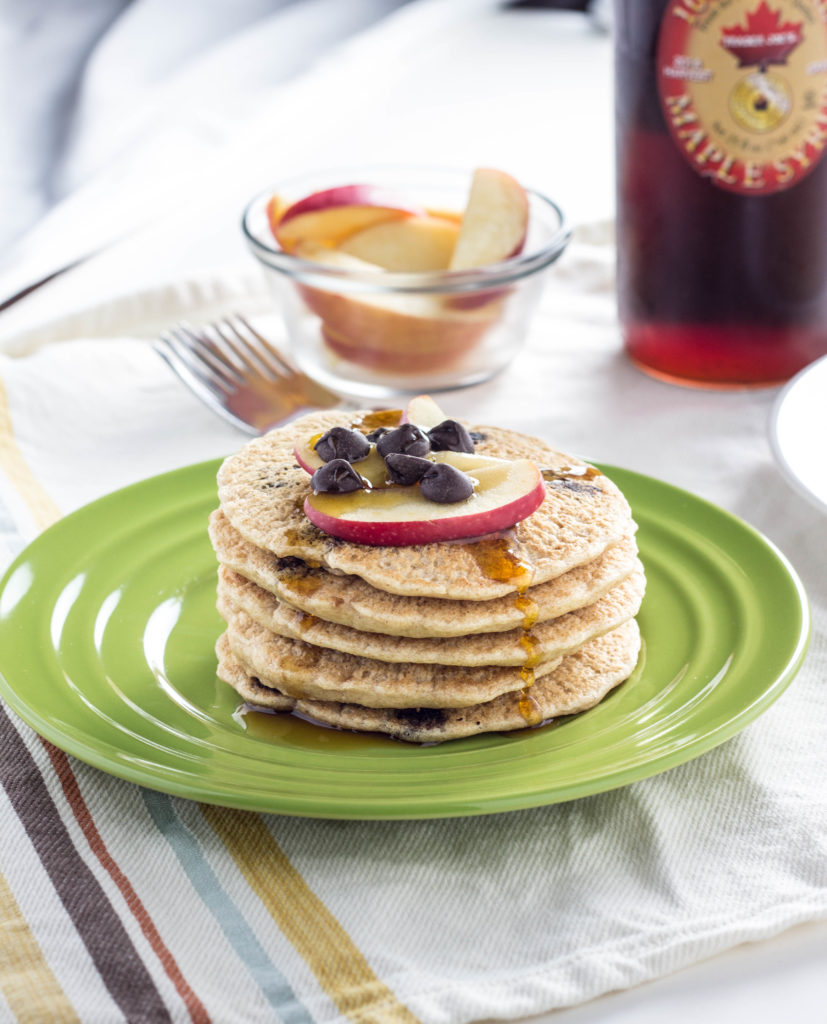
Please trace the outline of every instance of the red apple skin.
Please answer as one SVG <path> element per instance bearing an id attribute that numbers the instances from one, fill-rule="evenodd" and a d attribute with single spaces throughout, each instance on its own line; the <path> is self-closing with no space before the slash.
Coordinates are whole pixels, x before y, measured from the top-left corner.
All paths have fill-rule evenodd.
<path id="1" fill-rule="evenodd" d="M 272 229 L 275 239 L 284 251 L 294 254 L 304 243 L 319 243 L 327 247 L 335 247 L 352 234 L 372 225 L 386 221 L 424 215 L 424 210 L 386 190 L 365 185 L 340 186 L 313 194 L 294 203 L 282 212 Z"/>
<path id="2" fill-rule="evenodd" d="M 422 208 L 412 204 L 389 190 L 371 185 L 353 184 L 335 187 L 313 193 L 294 203 L 282 213 L 279 223 L 283 225 L 295 217 L 307 213 L 316 212 L 336 206 L 362 206 L 381 207 L 409 215 L 426 216 L 426 211 Z"/>
<path id="3" fill-rule="evenodd" d="M 444 541 L 472 539 L 506 529 L 528 517 L 542 504 L 546 494 L 545 484 L 539 473 L 536 486 L 513 501 L 486 511 L 435 520 L 363 521 L 340 519 L 321 512 L 313 506 L 309 496 L 305 499 L 304 510 L 311 522 L 326 533 L 346 541 L 371 546 L 410 546 Z"/>
<path id="4" fill-rule="evenodd" d="M 325 345 L 337 356 L 348 361 L 375 371 L 382 371 L 399 374 L 419 375 L 423 373 L 444 371 L 450 369 L 478 344 L 479 337 L 475 335 L 459 340 L 451 348 L 418 351 L 402 350 L 371 346 L 369 337 L 364 336 L 361 344 L 353 345 L 346 339 L 323 326 L 321 332 Z M 484 324 L 479 330 L 480 335 L 485 328 Z"/>
<path id="5" fill-rule="evenodd" d="M 498 304 L 489 297 L 483 310 L 452 308 L 452 302 L 461 296 L 404 295 L 373 298 L 346 294 L 297 282 L 296 289 L 307 308 L 321 320 L 320 327 L 323 341 L 334 355 L 373 370 L 408 375 L 443 371 L 451 368 L 480 343 L 485 335 L 498 321 L 502 312 Z M 296 244 L 291 251 L 301 258 L 346 271 L 384 273 L 379 267 L 349 254 L 311 240 L 305 240 Z"/>
<path id="6" fill-rule="evenodd" d="M 514 289 L 512 285 L 499 288 L 494 288 L 472 293 L 459 293 L 455 295 L 447 295 L 445 299 L 446 307 L 457 310 L 470 310 L 479 309 L 491 303 L 504 301 Z"/>
<path id="7" fill-rule="evenodd" d="M 299 466 L 306 472 L 311 475 L 323 464 L 323 460 L 316 456 L 318 464 L 314 467 L 301 452 L 298 444 L 296 444 L 293 451 L 294 457 Z"/>

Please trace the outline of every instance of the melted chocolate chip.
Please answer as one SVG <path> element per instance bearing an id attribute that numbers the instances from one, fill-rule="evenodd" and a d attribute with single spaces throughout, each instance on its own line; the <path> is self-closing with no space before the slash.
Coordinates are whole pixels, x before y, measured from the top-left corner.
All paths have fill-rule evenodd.
<path id="1" fill-rule="evenodd" d="M 431 726 L 437 726 L 443 723 L 447 717 L 444 710 L 436 708 L 408 708 L 394 711 L 393 714 L 396 720 L 412 728 L 417 728 Z"/>
<path id="2" fill-rule="evenodd" d="M 380 438 L 376 446 L 380 455 L 384 458 L 393 453 L 399 453 L 419 457 L 427 455 L 431 449 L 430 441 L 424 432 L 418 427 L 410 423 L 405 423 L 391 430 Z"/>
<path id="3" fill-rule="evenodd" d="M 313 447 L 316 452 L 326 463 L 336 459 L 343 459 L 349 463 L 354 463 L 365 459 L 370 451 L 370 443 L 366 437 L 358 431 L 337 426 L 326 432 Z"/>
<path id="4" fill-rule="evenodd" d="M 338 458 L 330 461 L 320 468 L 312 475 L 310 483 L 314 491 L 318 493 L 337 494 L 350 493 L 364 488 L 365 484 L 362 478 L 345 459 Z"/>
<path id="5" fill-rule="evenodd" d="M 460 502 L 470 497 L 474 490 L 474 483 L 471 477 L 446 463 L 434 463 L 423 476 L 420 483 L 420 490 L 423 497 L 432 502 L 443 504 Z"/>
<path id="6" fill-rule="evenodd" d="M 451 451 L 473 454 L 475 449 L 474 442 L 468 430 L 456 420 L 448 419 L 427 431 L 433 451 Z"/>
<path id="7" fill-rule="evenodd" d="M 405 486 L 409 486 L 418 482 L 433 464 L 427 459 L 400 453 L 390 453 L 385 460 L 389 477 L 393 483 Z"/>

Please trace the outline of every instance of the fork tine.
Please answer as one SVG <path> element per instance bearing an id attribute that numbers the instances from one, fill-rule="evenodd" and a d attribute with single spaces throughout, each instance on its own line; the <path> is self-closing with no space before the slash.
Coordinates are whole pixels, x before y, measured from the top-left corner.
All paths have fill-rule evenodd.
<path id="1" fill-rule="evenodd" d="M 244 364 L 251 373 L 256 376 L 262 376 L 273 381 L 278 380 L 280 375 L 268 362 L 264 360 L 256 349 L 234 326 L 229 320 L 224 320 L 211 326 L 221 339 Z"/>
<path id="2" fill-rule="evenodd" d="M 201 375 L 187 362 L 176 347 L 170 343 L 168 336 L 162 335 L 160 340 L 153 344 L 154 349 L 192 393 L 213 411 L 236 427 L 251 435 L 259 434 L 258 428 L 236 415 L 228 408 L 226 394 L 218 389 L 205 374 Z"/>
<path id="3" fill-rule="evenodd" d="M 236 315 L 198 329 L 183 321 L 163 333 L 153 347 L 186 385 L 210 408 L 237 427 L 254 436 L 292 418 L 303 410 L 335 407 L 340 401 L 337 396 L 292 366 L 265 337 L 252 327 L 244 317 Z"/>
<path id="4" fill-rule="evenodd" d="M 246 375 L 243 369 L 221 348 L 207 335 L 199 333 L 188 324 L 183 321 L 169 332 L 178 342 L 181 348 L 185 349 L 202 362 L 206 363 L 214 373 L 219 375 L 229 386 L 234 388 L 244 384 L 246 379 Z"/>
<path id="5" fill-rule="evenodd" d="M 235 382 L 231 380 L 223 373 L 213 370 L 209 363 L 204 360 L 199 353 L 186 344 L 181 342 L 173 332 L 165 332 L 159 338 L 165 345 L 168 353 L 205 387 L 222 400 L 236 387 Z"/>
<path id="6" fill-rule="evenodd" d="M 251 325 L 247 319 L 240 314 L 235 313 L 234 317 L 255 340 L 260 348 L 271 359 L 275 369 L 282 375 L 289 375 L 299 372 L 274 346 Z"/>

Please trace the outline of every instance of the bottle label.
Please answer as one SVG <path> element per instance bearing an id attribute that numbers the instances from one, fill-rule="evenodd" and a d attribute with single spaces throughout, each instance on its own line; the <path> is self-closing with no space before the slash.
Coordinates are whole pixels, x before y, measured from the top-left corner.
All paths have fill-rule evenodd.
<path id="1" fill-rule="evenodd" d="M 657 56 L 657 81 L 662 107 L 672 137 L 692 167 L 718 187 L 745 195 L 769 195 L 793 186 L 815 168 L 827 148 L 827 0 L 669 0 L 661 23 Z"/>

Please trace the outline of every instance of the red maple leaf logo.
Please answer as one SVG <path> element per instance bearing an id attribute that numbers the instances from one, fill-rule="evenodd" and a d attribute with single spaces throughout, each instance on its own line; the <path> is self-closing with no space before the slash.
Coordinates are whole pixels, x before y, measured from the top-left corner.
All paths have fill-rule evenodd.
<path id="1" fill-rule="evenodd" d="M 771 10 L 767 0 L 762 0 L 755 10 L 747 15 L 745 26 L 738 25 L 722 28 L 720 44 L 737 59 L 740 67 L 755 65 L 765 67 L 771 64 L 785 64 L 789 55 L 802 41 L 802 22 L 795 23 L 791 21 L 782 23 L 780 10 Z"/>

